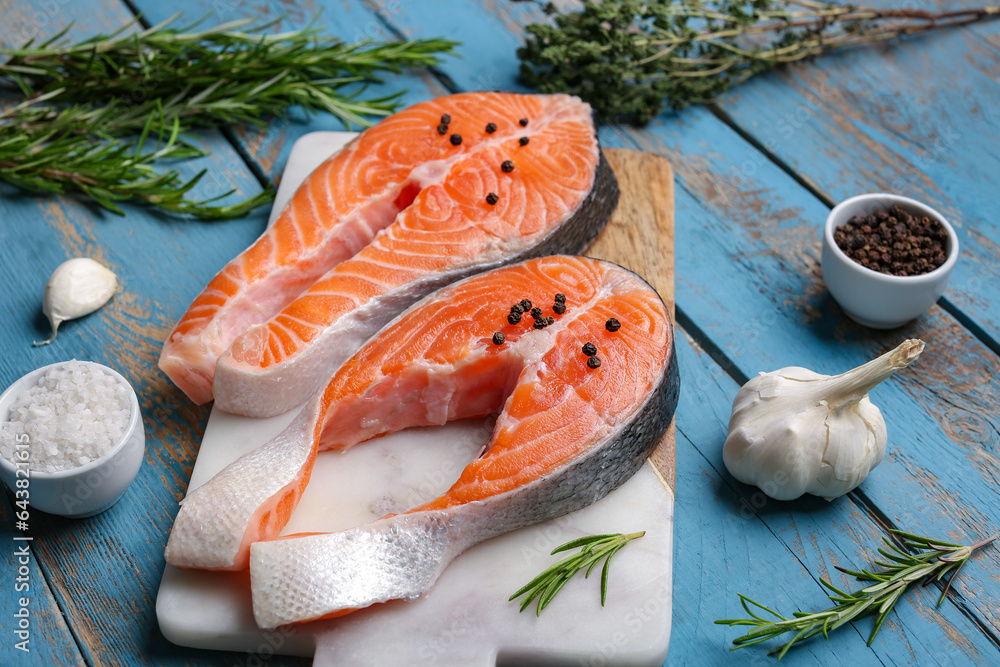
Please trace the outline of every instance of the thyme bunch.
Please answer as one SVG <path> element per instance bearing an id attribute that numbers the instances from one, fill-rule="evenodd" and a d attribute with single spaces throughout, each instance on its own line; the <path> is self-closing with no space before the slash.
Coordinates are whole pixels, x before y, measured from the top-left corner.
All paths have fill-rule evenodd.
<path id="1" fill-rule="evenodd" d="M 296 106 L 307 115 L 325 111 L 341 119 L 347 127 L 371 125 L 371 119 L 392 114 L 401 94 L 364 98 L 363 93 L 382 73 L 435 65 L 441 55 L 451 52 L 456 43 L 439 39 L 378 43 L 367 40 L 349 45 L 323 35 L 314 27 L 275 34 L 264 33 L 275 24 L 240 20 L 196 32 L 197 23 L 175 29 L 179 14 L 158 25 L 127 34 L 134 21 L 109 35 L 98 35 L 72 45 L 59 43 L 67 30 L 36 46 L 32 41 L 17 49 L 0 49 L 0 82 L 22 94 L 22 102 L 0 114 L 0 180 L 37 192 L 77 192 L 116 213 L 123 213 L 115 203 L 130 200 L 207 219 L 238 217 L 274 199 L 271 189 L 232 207 L 208 205 L 220 197 L 198 202 L 184 198 L 205 172 L 184 182 L 176 170 L 156 172 L 151 164 L 167 159 L 183 159 L 205 155 L 180 138 L 187 131 L 239 122 L 262 126 Z M 151 137 L 159 140 L 156 150 L 145 150 Z"/>
<path id="2" fill-rule="evenodd" d="M 906 9 L 874 9 L 812 0 L 609 0 L 585 2 L 579 11 L 562 11 L 538 0 L 513 0 L 536 2 L 552 17 L 551 22 L 527 25 L 525 45 L 518 49 L 521 79 L 544 93 L 567 92 L 580 96 L 594 107 L 601 120 L 626 119 L 641 124 L 653 119 L 666 105 L 678 110 L 689 104 L 710 102 L 738 83 L 778 65 L 812 57 L 834 49 L 878 42 L 934 29 L 961 25 L 1000 15 L 1000 6 L 937 13 Z"/>
<path id="3" fill-rule="evenodd" d="M 922 580 L 924 587 L 951 574 L 936 604 L 942 603 L 960 570 L 976 550 L 995 541 L 1000 535 L 995 535 L 970 545 L 955 544 L 895 530 L 889 531 L 902 540 L 902 547 L 888 538 L 882 537 L 890 549 L 878 548 L 879 553 L 887 560 L 874 562 L 882 569 L 876 572 L 867 570 L 855 571 L 836 566 L 838 570 L 856 577 L 860 580 L 876 582 L 857 591 L 846 593 L 821 577 L 820 582 L 832 591 L 828 596 L 835 606 L 823 611 L 809 613 L 795 612 L 790 619 L 740 593 L 741 604 L 751 618 L 716 620 L 716 624 L 735 626 L 751 626 L 755 629 L 733 640 L 734 650 L 766 641 L 789 632 L 795 633 L 787 643 L 771 650 L 768 655 L 777 654 L 779 661 L 794 644 L 819 634 L 827 638 L 829 632 L 853 620 L 875 614 L 875 623 L 867 643 L 871 644 L 898 600 L 912 583 Z M 775 617 L 777 621 L 761 617 L 751 609 L 750 605 Z M 924 550 L 914 554 L 901 547 Z"/>
<path id="4" fill-rule="evenodd" d="M 614 555 L 631 541 L 643 536 L 645 531 L 626 534 L 605 534 L 582 537 L 559 546 L 552 551 L 550 555 L 578 548 L 582 548 L 579 553 L 564 559 L 549 567 L 512 595 L 509 602 L 527 593 L 521 604 L 520 609 L 521 613 L 537 599 L 536 615 L 540 615 L 542 611 L 562 588 L 578 571 L 585 570 L 585 579 L 601 560 L 605 560 L 601 575 L 601 606 L 605 605 L 611 559 Z"/>

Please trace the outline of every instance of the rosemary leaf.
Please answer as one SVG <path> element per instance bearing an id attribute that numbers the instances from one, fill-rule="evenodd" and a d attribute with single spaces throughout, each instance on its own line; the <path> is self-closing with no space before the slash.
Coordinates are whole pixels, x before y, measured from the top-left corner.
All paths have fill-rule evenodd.
<path id="1" fill-rule="evenodd" d="M 924 585 L 940 579 L 947 573 L 953 571 L 937 604 L 942 603 L 959 570 L 976 550 L 991 543 L 1000 536 L 996 535 L 967 546 L 954 544 L 899 531 L 891 530 L 906 546 L 928 550 L 920 553 L 911 554 L 885 538 L 886 543 L 901 555 L 877 574 L 867 570 L 855 571 L 836 568 L 861 580 L 880 582 L 851 593 L 845 593 L 821 577 L 820 582 L 835 593 L 827 595 L 836 605 L 824 611 L 812 613 L 796 612 L 791 620 L 739 593 L 742 606 L 750 618 L 715 620 L 716 624 L 732 626 L 751 626 L 755 629 L 733 640 L 734 650 L 762 642 L 789 632 L 795 633 L 789 641 L 769 652 L 780 660 L 793 645 L 818 634 L 828 638 L 828 632 L 856 619 L 872 614 L 876 615 L 875 624 L 867 642 L 870 646 L 895 604 L 912 583 L 924 578 Z M 768 620 L 754 613 L 748 603 L 776 617 L 779 621 Z"/>
<path id="2" fill-rule="evenodd" d="M 573 540 L 557 547 L 552 551 L 551 555 L 581 547 L 581 552 L 566 558 L 547 568 L 509 598 L 510 602 L 527 593 L 520 606 L 521 613 L 537 598 L 536 615 L 540 615 L 543 610 L 570 579 L 579 571 L 586 570 L 585 578 L 589 577 L 591 571 L 602 559 L 604 563 L 601 574 L 601 606 L 605 606 L 608 583 L 610 563 L 613 556 L 630 542 L 643 536 L 645 531 L 626 534 L 607 534 L 588 536 Z"/>
<path id="3" fill-rule="evenodd" d="M 17 90 L 25 99 L 0 112 L 0 180 L 29 191 L 53 193 L 76 192 L 121 216 L 120 202 L 144 203 L 166 211 L 212 220 L 239 217 L 274 200 L 271 188 L 234 205 L 212 205 L 230 193 L 197 202 L 185 197 L 205 172 L 184 181 L 177 170 L 155 171 L 153 163 L 204 156 L 181 137 L 189 131 L 239 122 L 263 126 L 295 105 L 308 115 L 325 111 L 341 119 L 348 127 L 363 126 L 394 111 L 401 93 L 363 98 L 366 89 L 382 73 L 435 65 L 442 54 L 449 54 L 457 43 L 440 39 L 380 43 L 369 40 L 347 45 L 311 26 L 304 29 L 267 35 L 276 22 L 260 23 L 245 19 L 195 31 L 199 22 L 175 29 L 179 14 L 158 25 L 126 34 L 135 21 L 108 35 L 98 35 L 69 46 L 61 42 L 66 29 L 38 46 L 30 42 L 20 48 L 0 49 L 0 84 Z M 155 150 L 145 148 L 154 137 L 159 142 Z"/>
<path id="4" fill-rule="evenodd" d="M 378 73 L 436 65 L 441 55 L 451 53 L 456 43 L 439 38 L 382 43 L 367 40 L 348 45 L 313 28 L 275 34 L 264 34 L 276 21 L 255 25 L 253 19 L 235 21 L 193 33 L 196 24 L 173 29 L 181 14 L 177 14 L 156 26 L 130 35 L 121 34 L 126 27 L 111 35 L 98 35 L 74 45 L 51 44 L 0 50 L 9 59 L 0 66 L 0 79 L 15 77 L 28 96 L 58 91 L 51 102 L 104 104 L 116 99 L 124 111 L 117 117 L 105 118 L 105 132 L 135 131 L 141 128 L 146 116 L 160 104 L 166 117 L 178 116 L 185 121 L 184 129 L 242 121 L 259 125 L 266 124 L 269 116 L 284 115 L 288 107 L 298 104 L 307 114 L 323 111 L 336 115 L 348 125 L 370 125 L 366 117 L 392 114 L 398 94 L 361 101 L 358 91 L 347 93 L 342 90 L 355 84 L 378 81 Z"/>
<path id="5" fill-rule="evenodd" d="M 184 159 L 205 155 L 203 151 L 186 144 L 179 137 L 180 120 L 175 117 L 169 125 L 163 117 L 150 115 L 136 143 L 88 134 L 88 123 L 101 117 L 84 108 L 69 107 L 53 115 L 50 129 L 37 132 L 22 132 L 0 124 L 0 180 L 29 191 L 57 194 L 71 192 L 83 194 L 102 207 L 118 215 L 125 215 L 118 203 L 129 201 L 151 205 L 162 210 L 207 219 L 224 219 L 240 217 L 273 200 L 273 190 L 267 190 L 234 205 L 214 206 L 210 203 L 231 193 L 203 201 L 190 201 L 184 197 L 204 175 L 204 170 L 186 182 L 175 169 L 157 171 L 151 166 L 154 161 Z M 154 150 L 144 150 L 150 135 L 157 136 L 159 144 Z M 114 113 L 109 106 L 102 113 Z"/>

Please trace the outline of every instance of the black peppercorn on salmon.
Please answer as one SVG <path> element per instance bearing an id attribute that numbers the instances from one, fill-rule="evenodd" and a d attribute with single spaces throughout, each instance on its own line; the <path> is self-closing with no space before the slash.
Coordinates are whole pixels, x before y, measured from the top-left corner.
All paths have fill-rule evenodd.
<path id="1" fill-rule="evenodd" d="M 261 628 L 316 619 L 392 599 L 415 597 L 428 590 L 451 560 L 468 547 L 495 536 L 574 511 L 595 502 L 632 476 L 660 439 L 674 413 L 679 385 L 670 318 L 660 298 L 640 277 L 616 265 L 582 257 L 554 256 L 535 259 L 470 277 L 433 293 L 404 312 L 349 359 L 285 430 L 268 443 L 234 462 L 184 500 L 166 548 L 167 561 L 176 566 L 250 570 L 255 616 Z M 499 414 L 485 452 L 466 467 L 455 484 L 441 497 L 413 510 L 343 532 L 276 538 L 305 488 L 318 450 L 343 449 L 387 432 L 491 414 Z M 516 325 L 507 321 L 512 305 L 524 299 L 544 306 L 542 316 L 553 321 L 536 329 L 526 316 Z M 550 316 L 555 293 L 565 294 L 565 314 Z M 611 316 L 622 324 L 614 333 L 604 326 Z M 592 357 L 582 351 L 587 342 L 597 350 Z M 596 368 L 587 360 L 597 358 L 603 362 Z"/>
<path id="2" fill-rule="evenodd" d="M 305 401 L 371 335 L 410 304 L 439 287 L 476 272 L 546 254 L 582 252 L 601 229 L 617 204 L 618 188 L 613 174 L 601 154 L 589 104 L 567 95 L 525 95 L 477 92 L 448 96 L 415 105 L 376 124 L 318 167 L 297 191 L 274 225 L 212 280 L 173 329 L 162 350 L 159 365 L 188 396 L 200 404 L 213 399 L 225 411 L 256 417 L 280 414 Z"/>

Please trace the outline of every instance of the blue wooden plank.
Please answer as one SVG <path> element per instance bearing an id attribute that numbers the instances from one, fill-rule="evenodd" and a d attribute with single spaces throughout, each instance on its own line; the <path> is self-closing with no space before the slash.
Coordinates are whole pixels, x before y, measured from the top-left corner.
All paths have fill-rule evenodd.
<path id="1" fill-rule="evenodd" d="M 704 334 L 724 351 L 745 376 L 789 365 L 803 365 L 825 373 L 838 373 L 873 357 L 907 337 L 920 337 L 929 343 L 925 359 L 873 393 L 873 401 L 883 409 L 890 435 L 889 456 L 862 487 L 865 496 L 902 528 L 944 535 L 972 537 L 995 532 L 1000 514 L 993 480 L 997 441 L 995 422 L 1000 361 L 940 308 L 913 325 L 890 333 L 874 333 L 846 320 L 817 282 L 818 241 L 810 240 L 817 223 L 803 221 L 822 219 L 824 207 L 782 180 L 772 165 L 763 166 L 748 191 L 731 193 L 736 206 L 721 204 L 717 169 L 732 162 L 715 140 L 711 154 L 698 145 L 700 119 L 692 112 L 668 133 L 676 161 L 696 157 L 696 169 L 679 168 L 682 184 L 677 197 L 678 219 L 688 218 L 690 241 L 678 241 L 678 304 Z M 991 549 L 965 572 L 963 597 L 987 623 L 995 626 L 999 601 L 990 584 L 1000 554 Z M 953 427 L 954 422 L 971 421 L 969 430 Z M 986 410 L 976 416 L 976 405 Z"/>
<path id="2" fill-rule="evenodd" d="M 944 297 L 962 318 L 981 332 L 995 351 L 1000 348 L 1000 229 L 996 224 L 993 204 L 1000 181 L 1000 110 L 996 104 L 1000 91 L 997 73 L 1000 69 L 1000 23 L 990 22 L 953 30 L 942 31 L 872 48 L 858 48 L 763 76 L 725 95 L 719 106 L 762 146 L 796 171 L 832 203 L 863 192 L 896 192 L 925 202 L 945 215 L 959 232 L 962 255 Z M 734 181 L 755 168 L 752 162 L 728 164 L 726 176 Z M 882 8 L 900 4 L 892 0 L 868 3 Z M 931 3 L 941 8 L 954 8 L 955 3 Z"/>
<path id="3" fill-rule="evenodd" d="M 855 590 L 863 585 L 834 569 L 835 564 L 850 569 L 869 566 L 876 557 L 882 528 L 850 501 L 827 502 L 814 498 L 795 504 L 764 499 L 756 491 L 736 482 L 725 471 L 720 448 L 726 434 L 732 398 L 739 386 L 682 332 L 677 342 L 684 382 L 678 410 L 676 550 L 673 628 L 668 664 L 719 664 L 738 659 L 740 663 L 768 664 L 767 651 L 782 644 L 777 640 L 727 656 L 732 639 L 750 630 L 713 625 L 715 619 L 747 617 L 736 594 L 741 593 L 787 616 L 793 611 L 819 611 L 831 605 L 818 578 L 825 578 L 844 590 Z M 870 648 L 865 645 L 874 623 L 868 618 L 832 634 L 829 641 L 817 639 L 791 649 L 781 664 L 990 664 L 1000 659 L 998 647 L 979 632 L 974 622 L 948 603 L 936 608 L 938 589 L 917 587 L 906 593 Z"/>
<path id="4" fill-rule="evenodd" d="M 466 0 L 411 0 L 405 3 L 406 11 L 397 11 L 401 3 L 391 0 L 369 0 L 368 4 L 374 7 L 380 17 L 398 32 L 410 38 L 428 37 L 440 32 L 464 42 L 460 52 L 463 58 L 446 61 L 440 69 L 454 80 L 462 90 L 504 90 L 530 92 L 518 81 L 518 63 L 514 53 L 521 44 L 522 26 L 541 20 L 544 16 L 531 2 L 515 2 L 479 3 Z"/>
<path id="5" fill-rule="evenodd" d="M 823 373 L 840 373 L 890 348 L 906 337 L 918 337 L 928 342 L 927 354 L 912 368 L 873 392 L 873 401 L 882 409 L 890 433 L 889 457 L 860 489 L 878 508 L 904 529 L 965 538 L 995 532 L 1000 524 L 1000 504 L 994 484 L 997 443 L 996 419 L 1000 360 L 940 308 L 915 323 L 894 332 L 872 332 L 845 319 L 818 280 L 819 243 L 814 235 L 826 209 L 765 160 L 745 189 L 729 186 L 719 173 L 746 153 L 742 146 L 727 155 L 725 132 L 710 133 L 703 125 L 708 113 L 693 109 L 654 136 L 644 136 L 638 145 L 672 155 L 679 177 L 677 216 L 690 223 L 677 231 L 677 303 L 699 330 L 725 353 L 745 376 L 789 365 L 803 365 Z M 990 584 L 1000 553 L 991 549 L 965 572 L 963 599 L 995 629 L 999 601 Z M 955 428 L 961 422 L 971 423 L 969 429 Z M 702 143 L 711 135 L 711 149 Z"/>
<path id="6" fill-rule="evenodd" d="M 703 335 L 720 348 L 745 376 L 787 365 L 806 365 L 822 372 L 842 372 L 915 334 L 930 342 L 930 351 L 917 368 L 875 392 L 875 402 L 884 408 L 892 438 L 889 458 L 863 488 L 867 498 L 894 521 L 908 529 L 960 537 L 995 531 L 1000 522 L 1000 501 L 993 487 L 998 427 L 992 415 L 997 413 L 996 357 L 939 308 L 907 328 L 888 333 L 868 331 L 846 320 L 823 288 L 818 269 L 819 230 L 829 208 L 703 108 L 692 108 L 682 114 L 664 115 L 644 130 L 604 128 L 601 136 L 608 144 L 638 147 L 668 156 L 677 171 L 677 305 Z M 1000 602 L 990 585 L 1000 552 L 991 549 L 964 573 L 963 603 L 996 632 Z M 493 8 L 457 1 L 435 4 L 446 15 L 460 14 L 467 44 L 514 39 L 496 33 L 509 23 L 496 21 Z M 968 415 L 970 405 L 986 405 L 991 412 L 978 418 L 985 441 L 947 426 L 951 415 Z M 473 88 L 481 71 L 478 58 L 466 58 L 445 66 L 445 73 L 462 88 Z M 727 178 L 733 165 L 754 165 L 744 180 Z M 423 36 L 430 27 L 404 22 L 399 30 L 414 36 Z M 507 65 L 494 65 L 503 71 L 516 72 L 516 57 L 511 49 Z M 942 441 L 951 444 L 942 457 Z"/>
<path id="7" fill-rule="evenodd" d="M 116 506 L 98 517 L 74 522 L 36 512 L 34 552 L 89 664 L 180 664 L 196 658 L 230 665 L 245 663 L 247 655 L 178 650 L 159 635 L 153 606 L 163 567 L 163 545 L 184 490 L 209 411 L 191 405 L 155 367 L 160 345 L 177 317 L 220 267 L 264 230 L 266 210 L 239 221 L 204 223 L 172 217 L 129 205 L 126 219 L 108 214 L 71 197 L 29 196 L 5 187 L 0 203 L 3 237 L 0 247 L 0 270 L 5 286 L 0 301 L 10 324 L 0 332 L 0 384 L 6 386 L 27 371 L 54 361 L 72 358 L 93 359 L 120 370 L 136 388 L 147 431 L 147 455 L 135 483 Z M 63 260 L 80 254 L 96 258 L 118 274 L 123 288 L 104 309 L 83 319 L 64 324 L 54 344 L 35 349 L 30 342 L 46 337 L 48 326 L 40 312 L 42 291 L 49 273 Z M 44 21 L 35 19 L 49 10 L 44 6 L 21 5 L 5 13 L 0 40 L 20 44 L 22 33 L 37 25 L 36 37 L 45 38 L 75 19 L 70 39 L 117 29 L 133 16 L 118 0 L 96 3 L 56 5 Z M 240 198 L 256 194 L 262 189 L 235 150 L 219 132 L 194 137 L 212 155 L 176 166 L 187 178 L 206 167 L 209 173 L 192 195 L 205 198 L 235 187 Z M 53 627 L 53 651 L 60 650 L 55 631 L 61 622 L 59 610 L 52 604 L 41 622 Z M 0 649 L 0 664 L 14 664 L 13 648 L 5 641 Z M 65 664 L 61 659 L 34 664 Z"/>
<path id="8" fill-rule="evenodd" d="M 237 661 L 235 656 L 176 651 L 156 638 L 148 595 L 158 581 L 164 539 L 203 425 L 205 412 L 192 407 L 152 369 L 160 340 L 193 295 L 221 265 L 251 240 L 239 223 L 194 237 L 186 226 L 167 234 L 172 223 L 140 215 L 135 243 L 122 239 L 122 227 L 95 223 L 71 204 L 16 206 L 3 197 L 3 217 L 25 225 L 43 217 L 59 237 L 57 245 L 36 252 L 38 237 L 24 236 L 3 259 L 6 267 L 35 251 L 39 261 L 70 249 L 103 249 L 136 290 L 117 297 L 110 308 L 66 328 L 76 343 L 62 342 L 64 352 L 135 365 L 145 413 L 153 415 L 151 449 L 140 482 L 111 514 L 87 522 L 80 538 L 77 523 L 52 519 L 45 532 L 69 535 L 69 545 L 47 547 L 41 558 L 67 570 L 63 599 L 84 599 L 78 625 L 84 633 L 109 632 L 105 640 L 92 640 L 97 655 L 121 662 Z M 702 335 L 729 354 L 742 374 L 797 362 L 828 371 L 841 370 L 895 339 L 871 335 L 844 321 L 816 283 L 817 243 L 811 221 L 825 209 L 707 114 L 693 111 L 680 118 L 666 118 L 646 133 L 603 132 L 609 143 L 650 146 L 670 156 L 678 168 L 678 303 Z M 720 387 L 678 411 L 682 442 L 704 448 L 692 465 L 680 448 L 676 627 L 670 660 L 679 663 L 725 660 L 726 630 L 707 624 L 714 618 L 734 615 L 737 589 L 784 608 L 823 603 L 822 592 L 807 573 L 829 573 L 829 562 L 855 566 L 869 559 L 877 530 L 870 520 L 851 503 L 768 504 L 758 525 L 748 521 L 734 528 L 727 522 L 757 491 L 734 483 L 719 466 L 718 451 L 727 404 L 719 395 L 735 389 L 718 371 L 698 373 L 699 364 L 712 370 L 711 362 L 681 346 L 682 361 L 692 360 L 684 388 Z M 947 354 L 918 367 L 921 376 L 907 376 L 875 394 L 890 420 L 894 454 L 863 487 L 869 499 L 906 527 L 934 532 L 941 527 L 956 539 L 978 522 L 997 525 L 996 505 L 983 481 L 996 472 L 996 411 L 995 360 L 948 316 L 936 311 L 923 328 L 908 330 L 929 336 Z M 409 35 L 438 35 L 446 23 L 466 43 L 465 58 L 444 68 L 463 88 L 495 87 L 476 82 L 494 75 L 497 88 L 514 86 L 513 49 L 522 8 L 451 3 L 405 3 L 405 11 L 393 18 L 390 4 L 381 6 L 393 24 Z M 936 617 L 925 591 L 910 612 L 902 606 L 898 626 L 887 626 L 872 653 L 858 653 L 861 637 L 840 640 L 856 663 L 995 660 L 983 638 L 949 602 Z M 997 618 L 991 574 L 997 567 L 987 552 L 968 566 L 956 600 L 989 621 Z M 3 295 L 26 316 L 34 311 L 34 328 L 4 333 L 3 344 L 22 346 L 45 329 L 30 303 L 40 292 L 35 285 Z M 107 544 L 117 552 L 140 554 L 112 565 L 78 564 L 80 553 Z M 4 381 L 40 363 L 20 350 L 0 363 Z M 760 163 L 753 178 L 734 187 L 726 182 L 729 167 L 744 160 Z M 107 580 L 119 581 L 131 568 L 142 571 L 142 582 L 111 594 Z M 772 582 L 798 564 L 805 583 L 775 587 Z M 149 249 L 163 246 L 188 255 L 184 258 L 150 260 Z M 86 617 L 109 606 L 108 599 L 122 599 L 106 621 Z M 822 660 L 836 653 L 821 645 L 800 654 Z M 751 556 L 774 550 L 785 555 L 778 563 Z M 125 620 L 136 613 L 135 630 L 115 631 Z M 957 445 L 939 454 L 942 432 Z M 362 21 L 358 13 L 342 24 L 350 32 Z M 738 659 L 764 662 L 761 654 L 743 652 Z M 28 272 L 6 269 L 10 283 Z M 109 331 L 116 350 L 101 349 Z M 962 483 L 970 463 L 976 479 Z M 84 589 L 87 585 L 109 592 L 105 597 Z M 712 406 L 713 420 L 704 420 L 705 406 Z M 699 548 L 690 536 L 704 534 Z M 152 275 L 143 276 L 143 259 Z"/>
<path id="9" fill-rule="evenodd" d="M 4 617 L 4 635 L 0 658 L 4 665 L 60 665 L 83 664 L 84 660 L 65 621 L 62 617 L 56 600 L 37 562 L 32 545 L 36 534 L 41 539 L 47 539 L 36 531 L 29 511 L 27 532 L 15 529 L 15 517 L 8 502 L 0 502 L 0 538 L 8 546 L 10 556 L 3 561 L 4 584 L 0 589 L 0 612 Z"/>
<path id="10" fill-rule="evenodd" d="M 315 27 L 323 27 L 323 33 L 349 43 L 365 40 L 392 41 L 397 37 L 386 29 L 377 15 L 367 8 L 361 0 L 347 0 L 312 4 L 306 8 L 276 1 L 247 4 L 214 0 L 188 0 L 184 2 L 167 4 L 150 0 L 138 0 L 133 4 L 151 22 L 160 22 L 182 9 L 185 18 L 205 17 L 204 25 L 214 25 L 229 21 L 250 18 L 263 21 L 281 18 L 269 31 L 277 32 L 303 28 L 316 18 Z M 241 150 L 255 161 L 263 174 L 277 183 L 294 141 L 308 132 L 356 130 L 361 128 L 347 126 L 332 115 L 322 114 L 307 118 L 299 109 L 293 109 L 287 118 L 274 119 L 266 128 L 237 126 L 232 129 Z M 364 98 L 375 98 L 402 92 L 400 108 L 447 93 L 447 89 L 428 72 L 416 70 L 399 74 L 385 73 L 382 83 L 373 83 L 364 90 Z M 410 3 L 392 2 L 387 9 L 390 16 L 399 17 L 414 11 Z M 461 32 L 446 33 L 443 27 L 428 37 L 437 37 L 447 34 L 454 38 Z"/>

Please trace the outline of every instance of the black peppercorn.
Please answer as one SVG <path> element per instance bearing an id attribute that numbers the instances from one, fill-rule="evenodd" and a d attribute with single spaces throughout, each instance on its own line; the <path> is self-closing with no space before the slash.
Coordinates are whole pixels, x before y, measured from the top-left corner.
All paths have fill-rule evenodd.
<path id="1" fill-rule="evenodd" d="M 495 332 L 492 337 L 492 341 L 494 345 L 501 345 L 505 343 L 505 335 L 501 332 Z"/>
<path id="2" fill-rule="evenodd" d="M 595 369 L 601 366 L 601 360 L 596 356 L 590 356 L 587 361 L 587 366 L 592 369 Z"/>
<path id="3" fill-rule="evenodd" d="M 441 117 L 440 121 L 441 123 L 446 125 L 450 123 L 451 121 L 451 116 L 448 114 L 443 114 Z"/>
<path id="4" fill-rule="evenodd" d="M 523 312 L 527 312 L 531 310 L 532 306 L 532 302 L 528 299 L 523 299 L 520 303 Z"/>
<path id="5" fill-rule="evenodd" d="M 497 130 L 497 126 L 496 124 L 491 122 L 487 124 L 485 130 L 488 134 L 492 134 L 493 133 Z"/>
<path id="6" fill-rule="evenodd" d="M 566 299 L 566 295 L 562 293 L 556 293 L 554 296 L 554 301 L 557 302 L 561 302 L 565 303 Z"/>
<path id="7" fill-rule="evenodd" d="M 542 311 L 539 307 L 535 307 L 530 309 L 530 314 L 533 318 L 537 320 L 542 318 Z"/>
<path id="8" fill-rule="evenodd" d="M 582 350 L 583 354 L 587 355 L 589 357 L 596 355 L 597 351 L 596 347 L 592 342 L 588 342 L 583 345 Z"/>
<path id="9" fill-rule="evenodd" d="M 566 309 L 565 302 L 556 302 L 553 306 L 553 312 L 559 315 L 565 314 Z"/>
<path id="10" fill-rule="evenodd" d="M 509 173 L 513 171 L 515 167 L 513 162 L 509 160 L 505 160 L 501 165 L 501 170 L 505 173 Z"/>
<path id="11" fill-rule="evenodd" d="M 529 137 L 521 137 L 519 140 L 519 145 L 523 147 L 524 146 L 528 145 L 529 141 Z"/>
<path id="12" fill-rule="evenodd" d="M 547 325 L 551 325 L 554 324 L 554 320 L 555 321 L 553 316 L 547 316 L 545 319 Z"/>
<path id="13" fill-rule="evenodd" d="M 507 320 L 509 324 L 514 325 L 519 324 L 521 320 L 521 311 L 513 311 L 508 315 Z"/>
<path id="14" fill-rule="evenodd" d="M 544 329 L 547 325 L 545 318 L 541 318 L 537 319 L 533 322 L 533 329 Z"/>
<path id="15" fill-rule="evenodd" d="M 437 131 L 439 135 L 443 135 L 447 133 L 448 131 L 448 126 L 444 124 L 440 124 L 437 128 Z"/>
<path id="16" fill-rule="evenodd" d="M 864 267 L 890 275 L 909 276 L 928 272 L 943 264 L 946 258 L 947 232 L 939 221 L 923 216 L 918 217 L 896 205 L 887 210 L 852 217 L 848 222 L 834 231 L 834 241 L 847 256 Z"/>
<path id="17" fill-rule="evenodd" d="M 606 329 L 611 332 L 617 332 L 621 327 L 621 323 L 615 318 L 609 318 L 606 323 Z"/>
<path id="18" fill-rule="evenodd" d="M 495 205 L 498 201 L 498 196 L 492 192 L 487 195 L 486 199 L 487 203 L 491 205 Z"/>
<path id="19" fill-rule="evenodd" d="M 527 126 L 529 122 L 527 118 L 522 118 L 518 121 L 520 125 L 520 126 L 525 127 Z"/>
<path id="20" fill-rule="evenodd" d="M 511 312 L 523 313 L 524 311 L 522 307 L 520 302 L 516 302 L 518 303 L 513 304 L 510 309 Z"/>
<path id="21" fill-rule="evenodd" d="M 451 144 L 456 146 L 462 144 L 462 139 L 461 135 L 457 134 L 452 134 L 450 137 Z"/>

